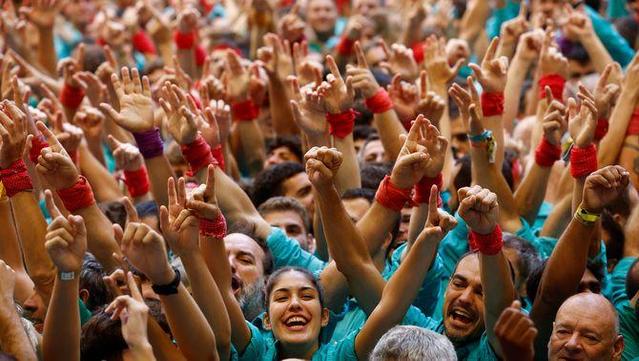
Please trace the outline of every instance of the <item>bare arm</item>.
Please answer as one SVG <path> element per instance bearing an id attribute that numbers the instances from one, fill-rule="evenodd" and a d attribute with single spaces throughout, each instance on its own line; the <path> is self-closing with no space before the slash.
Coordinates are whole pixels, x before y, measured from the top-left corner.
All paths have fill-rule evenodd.
<path id="1" fill-rule="evenodd" d="M 13 299 L 13 295 L 15 280 L 15 275 L 13 271 L 5 262 L 0 260 L 0 278 L 1 282 L 0 291 L 0 347 L 3 351 L 21 361 L 34 361 L 38 359 L 34 350 L 28 338 L 21 321 L 17 313 Z"/>

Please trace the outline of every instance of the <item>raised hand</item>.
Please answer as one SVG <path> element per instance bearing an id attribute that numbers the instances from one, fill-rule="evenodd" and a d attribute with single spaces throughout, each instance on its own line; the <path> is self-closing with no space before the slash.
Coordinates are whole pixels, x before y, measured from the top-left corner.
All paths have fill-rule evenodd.
<path id="1" fill-rule="evenodd" d="M 290 102 L 293 118 L 299 128 L 311 139 L 315 139 L 328 136 L 328 124 L 326 120 L 326 115 L 322 101 L 317 91 L 313 89 L 310 85 L 300 88 L 297 78 L 292 76 L 287 79 L 293 98 Z"/>
<path id="2" fill-rule="evenodd" d="M 498 200 L 496 194 L 487 189 L 481 187 L 476 185 L 471 187 L 465 187 L 458 190 L 458 196 L 460 203 L 458 210 L 459 215 L 466 223 L 471 230 L 479 234 L 490 234 L 496 227 L 499 214 L 499 209 Z"/>
<path id="3" fill-rule="evenodd" d="M 399 135 L 405 139 L 390 177 L 392 184 L 399 188 L 404 189 L 413 187 L 426 173 L 429 167 L 432 173 L 437 168 L 428 152 L 426 145 L 427 141 L 426 139 L 428 132 L 432 132 L 429 136 L 439 133 L 436 128 L 422 115 L 418 115 L 411 127 L 407 135 Z M 433 175 L 428 175 L 435 178 L 441 169 L 440 169 Z M 446 142 L 443 136 L 441 141 Z"/>
<path id="4" fill-rule="evenodd" d="M 580 91 L 578 95 L 581 99 L 581 103 L 579 107 L 577 106 L 576 101 L 572 98 L 569 99 L 567 103 L 568 128 L 575 145 L 579 147 L 585 147 L 589 145 L 593 142 L 596 128 L 597 116 L 597 109 L 595 105 L 594 100 L 587 90 L 583 85 L 580 85 Z"/>
<path id="5" fill-rule="evenodd" d="M 508 58 L 504 56 L 497 58 L 496 57 L 497 48 L 499 44 L 499 38 L 495 37 L 491 42 L 481 63 L 481 67 L 473 63 L 469 64 L 476 78 L 482 86 L 484 92 L 501 92 L 505 89 L 507 76 L 508 64 Z"/>
<path id="6" fill-rule="evenodd" d="M 313 186 L 319 190 L 325 189 L 333 185 L 333 180 L 343 160 L 342 153 L 334 148 L 329 148 L 324 146 L 322 147 L 313 147 L 305 154 L 304 158 L 306 166 L 306 171 Z"/>
<path id="7" fill-rule="evenodd" d="M 128 222 L 119 242 L 122 252 L 133 265 L 150 279 L 153 284 L 160 285 L 165 285 L 170 283 L 175 277 L 175 272 L 169 265 L 163 237 L 152 229 L 147 224 L 136 222 Z M 116 231 L 116 238 L 120 236 Z"/>
<path id="8" fill-rule="evenodd" d="M 79 177 L 79 172 L 69 155 L 52 132 L 47 127 L 44 123 L 38 121 L 35 126 L 45 138 L 50 146 L 42 149 L 36 165 L 36 169 L 50 185 L 56 190 L 69 188 L 76 183 Z M 28 139 L 31 139 L 31 134 Z"/>
<path id="9" fill-rule="evenodd" d="M 526 313 L 521 310 L 521 305 L 520 301 L 513 301 L 512 305 L 504 310 L 501 314 L 495 325 L 494 330 L 496 336 L 501 347 L 503 359 L 507 361 L 517 360 L 526 361 L 532 361 L 534 358 L 534 340 L 538 332 L 533 322 Z"/>
<path id="10" fill-rule="evenodd" d="M 294 74 L 294 70 L 293 57 L 289 40 L 283 40 L 277 35 L 271 33 L 264 36 L 264 41 L 267 47 L 260 52 L 259 59 L 263 61 L 266 69 L 270 76 L 277 78 L 281 81 L 285 81 L 287 77 Z"/>
<path id="11" fill-rule="evenodd" d="M 87 89 L 87 84 L 83 82 L 80 78 L 76 76 L 82 71 L 84 62 L 85 47 L 84 44 L 80 44 L 77 49 L 73 57 L 63 59 L 58 63 L 57 67 L 60 74 L 61 72 L 65 83 L 72 87 L 76 88 L 80 87 L 84 89 Z"/>
<path id="12" fill-rule="evenodd" d="M 183 9 L 183 10 L 179 12 L 177 19 L 177 28 L 179 32 L 184 33 L 188 33 L 192 32 L 196 30 L 198 18 L 200 18 L 200 15 L 198 11 L 192 7 L 188 6 Z"/>
<path id="13" fill-rule="evenodd" d="M 357 66 L 347 65 L 347 76 L 351 78 L 351 83 L 354 90 L 360 91 L 364 98 L 370 98 L 381 88 L 370 70 L 359 41 L 356 41 L 354 45 L 354 49 L 357 61 Z"/>
<path id="14" fill-rule="evenodd" d="M 539 72 L 541 76 L 553 74 L 557 74 L 566 77 L 568 72 L 568 61 L 557 48 L 557 46 L 553 39 L 551 30 L 547 28 L 542 44 L 539 63 Z"/>
<path id="15" fill-rule="evenodd" d="M 351 80 L 349 76 L 345 81 L 342 77 L 335 61 L 333 57 L 329 55 L 326 58 L 326 63 L 331 73 L 327 75 L 326 80 L 317 89 L 325 108 L 326 112 L 334 114 L 342 113 L 352 107 L 354 96 L 354 92 Z"/>
<path id="16" fill-rule="evenodd" d="M 300 6 L 299 3 L 295 3 L 290 11 L 280 19 L 277 26 L 279 35 L 284 39 L 292 43 L 296 42 L 304 36 L 304 32 L 306 24 L 302 18 L 298 14 Z"/>
<path id="17" fill-rule="evenodd" d="M 539 29 L 535 29 L 537 30 L 530 31 L 523 34 L 517 44 L 516 52 L 516 56 L 523 60 L 528 62 L 532 62 L 538 59 L 542 46 L 544 39 L 544 32 Z"/>
<path id="18" fill-rule="evenodd" d="M 396 74 L 387 88 L 388 93 L 393 102 L 394 106 L 399 118 L 403 121 L 411 120 L 415 115 L 415 109 L 418 103 L 418 91 L 416 85 L 406 81 L 402 81 L 400 75 Z"/>
<path id="19" fill-rule="evenodd" d="M 47 227 L 47 233 L 45 237 L 45 247 L 52 261 L 60 272 L 72 272 L 76 273 L 80 271 L 82 267 L 84 255 L 87 249 L 87 233 L 84 221 L 81 216 L 71 215 L 64 217 L 55 204 L 50 190 L 45 190 L 45 200 L 47 209 L 53 220 Z"/>
<path id="20" fill-rule="evenodd" d="M 503 23 L 501 27 L 500 37 L 502 42 L 502 46 L 515 46 L 519 37 L 528 30 L 529 24 L 526 19 L 526 14 L 527 8 L 525 3 L 520 3 L 520 11 L 517 17 Z"/>
<path id="21" fill-rule="evenodd" d="M 421 237 L 436 237 L 437 241 L 441 240 L 445 234 L 454 228 L 458 224 L 454 216 L 438 208 L 439 195 L 439 191 L 436 185 L 433 185 L 430 191 L 428 209 L 428 216 L 423 230 L 417 239 L 419 241 Z"/>
<path id="22" fill-rule="evenodd" d="M 323 68 L 320 63 L 309 58 L 308 43 L 305 41 L 300 42 L 302 43 L 297 42 L 293 44 L 293 52 L 292 52 L 295 65 L 295 72 L 301 85 L 303 86 L 311 83 L 315 86 L 318 86 L 322 81 L 322 74 Z"/>
<path id="23" fill-rule="evenodd" d="M 104 120 L 104 116 L 102 112 L 95 108 L 91 107 L 83 107 L 82 109 L 75 113 L 73 120 L 74 124 L 81 128 L 85 136 L 90 139 L 100 138 L 102 134 L 103 130 Z"/>
<path id="24" fill-rule="evenodd" d="M 567 18 L 562 28 L 564 36 L 573 41 L 578 41 L 583 39 L 586 37 L 596 35 L 590 18 L 583 9 L 577 10 L 568 4 L 565 4 L 564 8 Z"/>
<path id="25" fill-rule="evenodd" d="M 140 78 L 138 70 L 134 68 L 129 72 L 129 68 L 123 67 L 121 71 L 122 82 L 115 73 L 111 74 L 111 81 L 120 105 L 120 111 L 116 112 L 114 108 L 108 103 L 100 103 L 100 109 L 117 124 L 131 132 L 144 132 L 153 129 L 154 125 L 154 105 L 151 96 L 150 82 L 147 76 Z"/>
<path id="26" fill-rule="evenodd" d="M 250 76 L 248 71 L 241 65 L 240 58 L 234 51 L 227 51 L 226 56 L 224 79 L 227 97 L 231 103 L 246 101 L 249 97 L 249 84 Z"/>
<path id="27" fill-rule="evenodd" d="M 546 85 L 545 94 L 547 103 L 551 105 L 547 109 L 542 120 L 543 136 L 549 143 L 560 147 L 562 137 L 567 128 L 566 115 L 565 117 L 566 107 L 561 102 L 554 100 L 550 88 Z"/>
<path id="28" fill-rule="evenodd" d="M 439 87 L 446 86 L 457 74 L 465 61 L 465 59 L 459 59 L 452 68 L 448 63 L 447 56 L 445 50 L 445 42 L 443 38 L 439 39 L 433 36 L 427 38 L 424 48 L 424 65 L 429 76 L 429 80 L 432 82 L 431 85 Z"/>
<path id="29" fill-rule="evenodd" d="M 145 303 L 139 290 L 132 273 L 128 272 L 126 277 L 131 296 L 125 295 L 118 296 L 104 311 L 111 315 L 112 320 L 121 319 L 122 335 L 130 349 L 134 353 L 140 349 L 150 350 L 151 347 L 148 340 L 147 333 L 148 307 Z"/>
<path id="30" fill-rule="evenodd" d="M 58 140 L 68 154 L 75 154 L 82 141 L 84 136 L 83 132 L 80 128 L 68 123 L 63 123 L 62 118 L 62 113 L 57 112 L 54 117 L 53 122 L 54 128 L 53 130 Z"/>
<path id="31" fill-rule="evenodd" d="M 63 1 L 57 0 L 33 0 L 30 7 L 24 6 L 20 8 L 20 13 L 26 17 L 33 25 L 40 29 L 52 28 L 54 24 L 57 15 L 64 3 Z"/>
<path id="32" fill-rule="evenodd" d="M 190 197 L 186 202 L 186 208 L 192 212 L 198 219 L 206 219 L 211 221 L 216 220 L 221 213 L 217 201 L 215 194 L 215 165 L 209 165 L 207 171 L 207 176 L 206 183 L 201 185 L 192 192 Z"/>
<path id="33" fill-rule="evenodd" d="M 73 78 L 80 84 L 81 84 L 85 91 L 85 94 L 89 100 L 92 106 L 98 107 L 100 103 L 103 99 L 106 93 L 106 87 L 100 80 L 96 75 L 91 72 L 85 71 L 81 71 L 74 73 Z"/>
<path id="34" fill-rule="evenodd" d="M 138 170 L 143 167 L 144 162 L 143 158 L 138 148 L 131 144 L 120 142 L 109 134 L 108 141 L 114 156 L 117 169 L 128 171 L 133 171 Z"/>
<path id="35" fill-rule="evenodd" d="M 597 83 L 594 93 L 595 104 L 597 109 L 598 119 L 608 119 L 611 111 L 615 104 L 622 88 L 619 85 L 611 80 L 611 75 L 620 64 L 607 64 Z"/>
<path id="36" fill-rule="evenodd" d="M 604 208 L 620 196 L 626 189 L 629 183 L 629 174 L 627 170 L 622 167 L 617 165 L 613 165 L 602 168 L 592 173 L 586 178 L 584 186 L 581 208 L 593 213 L 601 213 Z"/>
<path id="37" fill-rule="evenodd" d="M 453 84 L 448 92 L 455 102 L 460 112 L 461 120 L 465 123 L 469 123 L 471 119 L 471 110 L 476 113 L 477 116 L 481 117 L 481 108 L 479 95 L 471 77 L 470 76 L 466 78 L 468 90 L 463 88 L 458 84 Z"/>
<path id="38" fill-rule="evenodd" d="M 433 124 L 438 127 L 442 116 L 446 107 L 446 101 L 434 92 L 428 90 L 428 84 L 427 75 L 425 71 L 420 72 L 420 88 L 419 101 L 416 107 L 416 114 L 423 114 Z"/>
<path id="39" fill-rule="evenodd" d="M 0 168 L 7 168 L 16 161 L 22 158 L 24 152 L 27 136 L 27 132 L 26 115 L 18 108 L 14 102 L 4 100 L 0 105 L 0 135 L 2 138 L 2 144 L 0 144 Z"/>
<path id="40" fill-rule="evenodd" d="M 186 208 L 187 200 L 184 177 L 177 180 L 177 190 L 174 178 L 168 178 L 168 208 L 161 205 L 160 214 L 160 226 L 171 249 L 179 255 L 184 255 L 198 250 L 198 219 L 194 216 L 193 212 Z"/>
<path id="41" fill-rule="evenodd" d="M 413 55 L 413 50 L 399 43 L 392 44 L 390 50 L 382 38 L 379 42 L 386 56 L 386 60 L 379 63 L 380 67 L 385 69 L 392 75 L 399 74 L 403 80 L 412 81 L 416 80 L 419 73 L 419 67 Z"/>
<path id="42" fill-rule="evenodd" d="M 204 122 L 202 113 L 197 108 L 191 96 L 186 94 L 183 90 L 176 85 L 165 81 L 165 85 L 162 89 L 162 96 L 160 99 L 160 103 L 166 115 L 167 125 L 167 129 L 174 139 L 181 145 L 190 144 L 195 140 L 198 134 L 198 129 L 197 125 Z"/>

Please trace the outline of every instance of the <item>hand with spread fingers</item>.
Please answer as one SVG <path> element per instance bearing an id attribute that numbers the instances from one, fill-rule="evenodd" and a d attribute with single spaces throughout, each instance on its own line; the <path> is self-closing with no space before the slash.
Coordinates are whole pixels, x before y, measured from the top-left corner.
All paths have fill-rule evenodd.
<path id="1" fill-rule="evenodd" d="M 202 113 L 195 104 L 194 99 L 177 85 L 166 82 L 162 90 L 162 96 L 160 99 L 160 103 L 166 115 L 166 126 L 168 131 L 179 144 L 184 145 L 193 143 L 198 135 L 198 129 L 197 125 L 204 122 Z"/>
<path id="2" fill-rule="evenodd" d="M 0 146 L 0 168 L 7 168 L 16 161 L 22 159 L 27 139 L 27 132 L 26 115 L 12 101 L 4 100 L 0 105 L 0 135 L 2 139 Z"/>
<path id="3" fill-rule="evenodd" d="M 296 77 L 291 76 L 287 79 L 294 99 L 290 100 L 290 104 L 294 121 L 303 132 L 310 138 L 313 143 L 317 142 L 316 139 L 328 137 L 328 124 L 326 120 L 326 115 L 321 98 L 317 91 L 313 89 L 310 85 L 305 86 L 301 89 Z"/>
<path id="4" fill-rule="evenodd" d="M 326 78 L 326 81 L 321 84 L 317 90 L 326 112 L 334 114 L 341 113 L 351 108 L 353 104 L 354 94 L 351 77 L 347 77 L 345 81 L 341 75 L 337 65 L 333 57 L 329 55 L 326 58 L 326 63 L 330 71 Z"/>
<path id="5" fill-rule="evenodd" d="M 121 70 L 121 81 L 115 73 L 111 73 L 111 82 L 116 94 L 120 108 L 118 113 L 109 103 L 101 103 L 100 108 L 105 114 L 117 124 L 131 132 L 144 132 L 153 129 L 155 125 L 154 120 L 154 105 L 151 95 L 151 91 L 150 82 L 147 76 L 140 77 L 138 70 L 134 68 L 130 70 L 124 66 Z"/>
<path id="6" fill-rule="evenodd" d="M 439 39 L 431 35 L 426 41 L 424 48 L 424 65 L 429 77 L 432 86 L 441 87 L 445 86 L 454 79 L 466 59 L 460 59 L 451 67 L 448 62 L 445 50 L 445 41 L 443 38 Z"/>
<path id="7" fill-rule="evenodd" d="M 446 107 L 446 101 L 440 96 L 434 92 L 428 90 L 428 80 L 426 71 L 421 71 L 419 79 L 419 87 L 420 89 L 419 100 L 416 107 L 416 114 L 423 114 L 434 125 L 439 128 L 439 124 Z"/>
<path id="8" fill-rule="evenodd" d="M 50 185 L 56 190 L 69 188 L 76 183 L 79 177 L 79 172 L 69 155 L 57 139 L 55 135 L 49 130 L 45 124 L 41 122 L 37 122 L 36 127 L 45 138 L 50 146 L 42 149 L 36 165 L 36 169 Z M 31 134 L 28 139 L 31 139 Z"/>
<path id="9" fill-rule="evenodd" d="M 496 57 L 497 48 L 499 44 L 499 38 L 493 38 L 480 65 L 482 66 L 472 63 L 469 65 L 473 71 L 475 77 L 482 86 L 484 92 L 503 92 L 505 88 L 506 84 L 508 65 L 508 58 L 504 56 Z"/>
<path id="10" fill-rule="evenodd" d="M 174 252 L 179 255 L 183 255 L 194 252 L 198 250 L 198 220 L 192 211 L 186 208 L 187 198 L 184 178 L 178 179 L 176 189 L 176 183 L 173 178 L 169 178 L 168 183 L 168 192 L 169 200 L 168 207 L 162 206 L 160 210 L 160 226 L 165 237 L 169 245 Z"/>

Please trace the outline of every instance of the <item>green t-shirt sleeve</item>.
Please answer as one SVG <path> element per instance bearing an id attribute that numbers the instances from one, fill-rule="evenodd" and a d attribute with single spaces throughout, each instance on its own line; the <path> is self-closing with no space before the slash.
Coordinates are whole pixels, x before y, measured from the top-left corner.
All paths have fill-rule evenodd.
<path id="1" fill-rule="evenodd" d="M 357 336 L 361 330 L 361 328 L 353 331 L 343 339 L 322 346 L 321 350 L 322 354 L 317 357 L 314 354 L 313 360 L 318 359 L 328 361 L 359 361 L 355 349 L 355 341 Z"/>
<path id="2" fill-rule="evenodd" d="M 287 237 L 285 233 L 280 229 L 272 226 L 272 230 L 266 241 L 267 246 L 271 252 L 273 259 L 274 268 L 276 269 L 288 266 L 300 267 L 308 270 L 313 273 L 321 272 L 325 267 L 327 263 L 321 260 L 317 257 L 301 248 L 298 242 L 291 238 Z"/>
<path id="3" fill-rule="evenodd" d="M 251 338 L 249 343 L 244 350 L 238 351 L 237 356 L 239 361 L 250 361 L 263 359 L 264 356 L 270 347 L 274 347 L 273 342 L 269 342 L 255 325 L 247 321 L 245 321 L 251 332 Z"/>
<path id="4" fill-rule="evenodd" d="M 636 257 L 625 257 L 620 260 L 617 264 L 612 272 L 610 279 L 611 301 L 616 305 L 628 300 L 628 296 L 626 293 L 625 284 L 627 275 L 632 264 L 636 259 Z"/>
<path id="5" fill-rule="evenodd" d="M 616 306 L 619 318 L 620 332 L 624 338 L 624 349 L 622 355 L 622 361 L 629 361 L 639 357 L 639 321 L 636 312 L 627 299 Z"/>

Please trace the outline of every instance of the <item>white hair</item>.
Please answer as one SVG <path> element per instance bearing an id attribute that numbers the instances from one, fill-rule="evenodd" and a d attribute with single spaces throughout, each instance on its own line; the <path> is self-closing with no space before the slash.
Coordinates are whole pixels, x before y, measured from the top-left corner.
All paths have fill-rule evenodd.
<path id="1" fill-rule="evenodd" d="M 457 361 L 457 358 L 454 347 L 447 337 L 424 328 L 413 326 L 395 326 L 382 336 L 371 354 L 370 361 L 402 360 L 403 361 Z"/>

